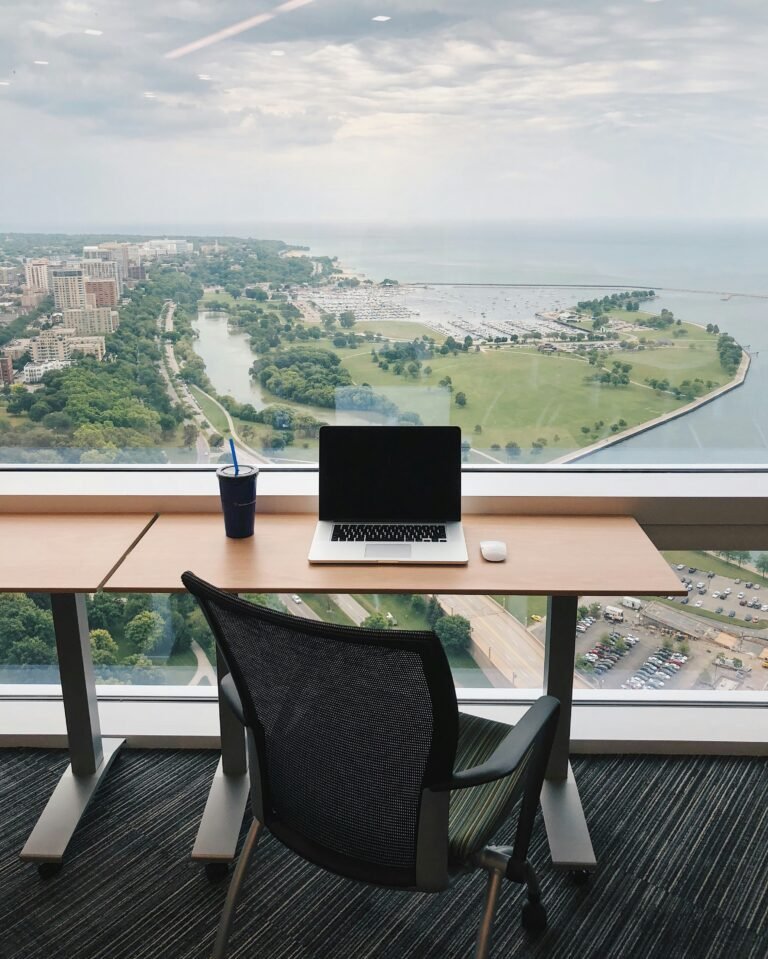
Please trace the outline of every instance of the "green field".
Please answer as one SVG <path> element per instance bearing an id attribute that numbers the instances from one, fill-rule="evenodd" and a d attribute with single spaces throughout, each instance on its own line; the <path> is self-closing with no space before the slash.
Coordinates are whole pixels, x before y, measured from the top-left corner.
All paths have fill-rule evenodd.
<path id="1" fill-rule="evenodd" d="M 702 571 L 711 571 L 719 575 L 735 579 L 747 580 L 758 583 L 762 586 L 768 586 L 768 579 L 760 574 L 702 551 L 664 551 L 662 554 L 667 562 L 674 566 L 682 564 L 686 567 L 685 573 L 690 566 Z"/>
<path id="2" fill-rule="evenodd" d="M 339 607 L 329 596 L 318 594 L 307 594 L 303 593 L 299 596 L 307 606 L 311 609 L 325 622 L 339 625 L 354 626 L 355 624 Z"/>
<path id="3" fill-rule="evenodd" d="M 223 290 L 219 293 L 209 292 L 204 293 L 202 299 L 198 302 L 199 308 L 204 309 L 206 304 L 210 302 L 215 302 L 224 303 L 231 307 L 235 305 L 237 301 L 235 299 L 231 294 Z"/>
<path id="4" fill-rule="evenodd" d="M 440 344 L 444 339 L 444 335 L 424 325 L 418 323 L 387 321 L 363 321 L 355 325 L 354 331 L 359 333 L 368 331 L 380 334 L 385 337 L 397 340 L 406 340 L 411 341 L 416 338 L 427 336 L 434 339 Z"/>
<path id="5" fill-rule="evenodd" d="M 410 602 L 411 594 L 357 594 L 352 597 L 371 613 L 378 611 L 385 614 L 389 611 L 397 622 L 397 628 L 411 630 L 425 630 L 430 628 L 425 615 L 413 609 Z"/>
<path id="6" fill-rule="evenodd" d="M 488 350 L 446 357 L 438 355 L 423 364 L 433 371 L 416 379 L 381 370 L 372 360 L 369 347 L 354 349 L 336 349 L 356 383 L 366 382 L 375 388 L 425 387 L 425 404 L 431 399 L 446 420 L 461 427 L 465 436 L 477 436 L 474 445 L 484 449 L 514 440 L 525 450 L 533 441 L 544 437 L 548 447 L 557 450 L 581 448 L 593 439 L 611 435 L 610 425 L 623 418 L 629 426 L 637 425 L 682 406 L 671 394 L 658 395 L 644 384 L 617 388 L 583 383 L 583 378 L 596 370 L 583 359 L 573 354 L 542 355 L 533 349 Z M 615 351 L 611 358 L 632 364 L 631 378 L 643 380 L 646 376 L 669 377 L 680 380 L 695 377 L 725 379 L 715 357 L 713 340 L 711 350 L 690 350 L 681 347 L 635 352 Z M 462 409 L 439 389 L 438 382 L 447 375 L 451 377 L 454 392 L 465 392 L 468 404 Z M 591 429 L 598 420 L 605 424 L 598 430 Z M 675 363 L 680 371 L 679 377 L 672 376 Z M 590 426 L 590 433 L 585 435 L 580 427 Z M 389 395 L 397 403 L 396 390 Z M 483 432 L 475 435 L 476 424 Z"/>
<path id="7" fill-rule="evenodd" d="M 528 626 L 532 625 L 531 616 L 536 615 L 543 617 L 547 614 L 547 596 L 542 596 L 491 595 L 493 599 L 522 624 Z"/>

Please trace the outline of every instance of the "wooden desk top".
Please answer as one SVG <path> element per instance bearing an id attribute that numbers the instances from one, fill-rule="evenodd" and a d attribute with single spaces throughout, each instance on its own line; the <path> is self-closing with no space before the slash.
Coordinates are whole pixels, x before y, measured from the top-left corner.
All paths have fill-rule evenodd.
<path id="1" fill-rule="evenodd" d="M 161 515 L 103 587 L 109 591 L 170 592 L 183 590 L 179 575 L 187 569 L 225 590 L 236 592 L 416 592 L 578 595 L 683 594 L 680 581 L 632 517 L 591 517 L 470 515 L 463 518 L 470 560 L 468 566 L 368 565 L 309 565 L 307 557 L 317 517 L 307 514 L 258 514 L 254 538 L 242 540 L 226 539 L 220 514 L 167 514 Z M 507 542 L 508 558 L 504 563 L 488 563 L 480 557 L 479 541 L 498 538 Z"/>
<path id="2" fill-rule="evenodd" d="M 0 514 L 0 592 L 95 592 L 118 564 L 154 518 L 153 514 L 126 515 L 122 514 Z"/>

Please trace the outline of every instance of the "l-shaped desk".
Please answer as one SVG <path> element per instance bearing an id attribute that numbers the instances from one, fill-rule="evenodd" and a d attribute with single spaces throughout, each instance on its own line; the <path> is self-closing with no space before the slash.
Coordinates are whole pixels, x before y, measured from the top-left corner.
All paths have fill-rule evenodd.
<path id="1" fill-rule="evenodd" d="M 549 597 L 544 666 L 544 690 L 561 701 L 561 714 L 541 802 L 554 864 L 573 869 L 591 869 L 596 863 L 575 780 L 568 761 L 578 596 L 584 595 L 650 595 L 683 593 L 678 579 L 633 518 L 624 516 L 562 516 L 468 515 L 463 518 L 470 560 L 467 566 L 361 565 L 311 566 L 306 560 L 316 517 L 294 513 L 257 515 L 255 537 L 244 540 L 226 539 L 220 514 L 167 514 L 156 517 L 102 516 L 105 533 L 114 521 L 134 522 L 121 533 L 135 536 L 102 581 L 92 586 L 77 585 L 85 579 L 72 576 L 72 592 L 90 592 L 98 587 L 113 592 L 183 592 L 180 576 L 186 569 L 233 593 L 405 593 L 545 595 Z M 192 855 L 204 863 L 228 863 L 234 856 L 248 794 L 247 764 L 243 730 L 220 699 L 221 755 Z M 62 684 L 66 717 L 80 713 L 96 700 L 94 683 L 82 602 L 70 596 L 71 619 L 54 616 L 60 661 L 64 650 L 76 650 L 78 684 Z M 71 832 L 45 847 L 51 829 L 36 828 L 39 840 L 30 848 L 35 832 L 22 853 L 25 857 L 57 863 L 84 807 L 83 797 L 61 796 L 58 806 L 77 806 L 62 817 L 71 824 Z M 69 746 L 73 760 L 70 774 L 76 786 L 79 775 L 75 761 L 84 737 L 94 741 L 93 724 L 70 724 L 68 717 Z M 30 569 L 25 580 L 0 575 L 0 590 L 48 591 L 54 588 Z M 489 564 L 480 557 L 479 541 L 498 538 L 507 542 L 508 557 L 505 563 Z M 79 544 L 64 545 L 57 560 L 76 569 L 82 552 L 92 548 L 93 536 L 83 536 Z M 61 810 L 47 808 L 41 820 L 62 820 Z M 68 525 L 79 517 L 46 517 Z M 99 781 L 91 771 L 89 798 Z M 10 517 L 0 517 L 0 532 Z"/>

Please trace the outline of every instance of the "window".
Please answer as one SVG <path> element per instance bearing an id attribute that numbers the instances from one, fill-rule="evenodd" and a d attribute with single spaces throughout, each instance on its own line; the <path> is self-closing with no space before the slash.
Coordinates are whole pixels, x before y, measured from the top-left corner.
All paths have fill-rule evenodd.
<path id="1" fill-rule="evenodd" d="M 97 12 L 58 0 L 22 0 L 0 14 L 9 54 L 0 66 L 0 119 L 11 147 L 0 155 L 4 231 L 0 236 L 0 463 L 7 466 L 217 465 L 233 439 L 241 460 L 295 467 L 315 464 L 321 423 L 455 424 L 461 427 L 466 465 L 491 472 L 529 467 L 766 465 L 764 362 L 766 353 L 764 130 L 751 119 L 764 111 L 763 7 L 755 0 L 692 11 L 667 2 L 614 5 L 551 3 L 457 5 L 437 0 L 426 10 L 398 2 L 378 7 L 331 0 L 265 4 L 258 15 L 242 0 L 177 12 L 144 2 Z M 115 599 L 110 629 L 95 640 L 104 679 L 135 682 L 139 673 L 183 685 L 203 670 L 180 599 Z M 522 671 L 456 635 L 451 639 L 457 683 L 521 686 Z M 5 645 L 3 668 L 52 666 L 31 628 Z M 756 607 L 709 609 L 688 602 L 686 612 L 753 633 Z M 580 630 L 580 683 L 611 689 L 622 670 L 598 670 L 582 645 L 599 627 Z M 376 597 L 353 597 L 357 607 L 407 623 L 427 616 L 409 596 L 381 611 Z M 536 636 L 544 612 L 540 601 L 502 600 L 510 615 Z M 43 632 L 46 600 L 18 598 Z M 317 598 L 301 597 L 318 615 L 350 616 Z"/>

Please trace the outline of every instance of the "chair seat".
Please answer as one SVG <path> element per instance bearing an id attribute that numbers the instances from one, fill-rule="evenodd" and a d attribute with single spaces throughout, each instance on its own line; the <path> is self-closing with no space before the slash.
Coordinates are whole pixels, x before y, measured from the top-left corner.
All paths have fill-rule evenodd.
<path id="1" fill-rule="evenodd" d="M 449 861 L 454 867 L 467 865 L 472 855 L 484 847 L 504 821 L 521 790 L 528 758 L 509 776 L 491 783 L 451 791 L 449 819 Z M 507 724 L 459 713 L 459 733 L 454 768 L 456 772 L 479 765 L 488 758 L 513 727 Z"/>

